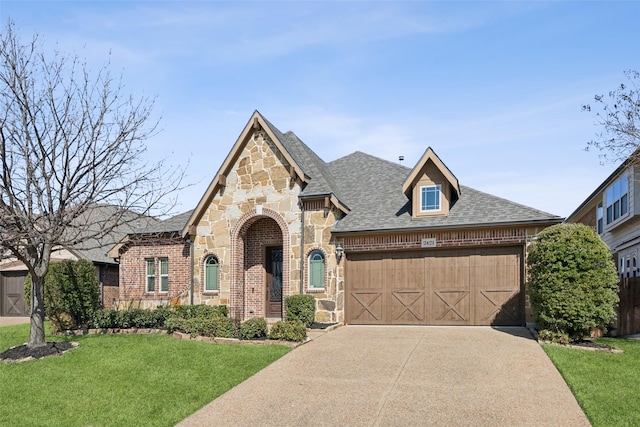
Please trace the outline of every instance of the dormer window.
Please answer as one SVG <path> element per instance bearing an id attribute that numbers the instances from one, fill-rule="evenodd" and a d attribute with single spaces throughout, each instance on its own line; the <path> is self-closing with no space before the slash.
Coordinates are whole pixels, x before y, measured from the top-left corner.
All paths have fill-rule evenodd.
<path id="1" fill-rule="evenodd" d="M 420 208 L 421 212 L 428 212 L 439 211 L 441 208 L 441 185 L 433 185 L 431 186 L 422 186 L 420 190 L 421 197 L 420 204 Z"/>

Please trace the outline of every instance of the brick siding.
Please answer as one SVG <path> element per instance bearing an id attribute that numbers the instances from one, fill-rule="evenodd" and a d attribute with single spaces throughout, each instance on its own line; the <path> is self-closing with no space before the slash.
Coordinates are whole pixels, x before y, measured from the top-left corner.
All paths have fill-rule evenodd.
<path id="1" fill-rule="evenodd" d="M 120 256 L 120 273 L 119 304 L 140 300 L 152 300 L 160 303 L 176 297 L 190 290 L 190 259 L 189 244 L 181 240 L 176 240 L 172 243 L 168 242 L 153 244 L 142 244 L 129 246 Z M 154 259 L 156 264 L 155 292 L 146 292 L 146 259 Z M 160 270 L 159 259 L 168 259 L 168 292 L 160 292 Z"/>

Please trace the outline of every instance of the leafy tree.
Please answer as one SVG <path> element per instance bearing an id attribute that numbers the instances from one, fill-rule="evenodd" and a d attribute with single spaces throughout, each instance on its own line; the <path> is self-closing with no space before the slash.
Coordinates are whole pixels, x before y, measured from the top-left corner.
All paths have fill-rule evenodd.
<path id="1" fill-rule="evenodd" d="M 94 73 L 76 56 L 46 52 L 35 35 L 30 42 L 23 43 L 16 33 L 13 22 L 9 21 L 0 34 L 0 247 L 0 256 L 12 256 L 25 264 L 31 276 L 31 328 L 27 346 L 33 348 L 46 345 L 44 330 L 44 279 L 49 267 L 52 252 L 60 248 L 73 248 L 83 244 L 85 249 L 99 247 L 102 238 L 123 225 L 134 226 L 140 217 L 152 214 L 161 215 L 172 207 L 173 200 L 167 201 L 166 195 L 178 189 L 182 176 L 181 170 L 167 167 L 162 160 L 155 163 L 145 162 L 146 141 L 155 134 L 158 122 L 152 119 L 153 100 L 124 94 L 121 79 L 114 79 L 108 70 L 108 63 Z M 99 215 L 101 205 L 112 207 L 110 215 Z"/>
<path id="2" fill-rule="evenodd" d="M 45 316 L 49 318 L 56 331 L 86 327 L 96 311 L 100 310 L 101 306 L 99 295 L 99 284 L 93 264 L 89 261 L 85 260 L 74 261 L 70 260 L 65 260 L 61 262 L 52 263 L 45 277 L 44 286 Z M 32 283 L 30 275 L 25 282 L 25 295 L 30 295 Z"/>
<path id="3" fill-rule="evenodd" d="M 604 329 L 615 317 L 615 307 L 618 302 L 618 280 L 616 267 L 608 247 L 592 228 L 582 224 L 559 224 L 543 230 L 531 247 L 527 259 L 531 304 L 539 326 L 554 334 L 567 335 L 571 341 L 579 340 L 588 335 L 591 328 L 599 327 Z"/>
<path id="4" fill-rule="evenodd" d="M 606 95 L 595 95 L 593 107 L 590 103 L 582 106 L 583 111 L 595 112 L 596 124 L 603 129 L 596 134 L 596 139 L 589 141 L 586 149 L 594 148 L 600 151 L 603 159 L 615 162 L 623 161 L 629 158 L 632 163 L 636 164 L 640 162 L 640 120 L 640 72 L 632 70 L 625 71 L 628 83 L 621 83 L 616 89 L 611 91 Z"/>

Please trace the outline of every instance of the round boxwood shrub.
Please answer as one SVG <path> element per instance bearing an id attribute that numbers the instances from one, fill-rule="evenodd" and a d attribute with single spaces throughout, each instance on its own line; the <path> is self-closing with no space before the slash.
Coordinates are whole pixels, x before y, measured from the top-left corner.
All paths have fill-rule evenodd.
<path id="1" fill-rule="evenodd" d="M 306 327 L 310 327 L 313 323 L 315 319 L 315 297 L 310 294 L 304 294 L 302 295 L 292 295 L 285 298 L 285 306 L 286 316 L 285 320 L 290 321 L 301 321 Z"/>
<path id="2" fill-rule="evenodd" d="M 246 340 L 255 339 L 266 338 L 268 330 L 266 321 L 264 318 L 256 317 L 255 318 L 251 318 L 241 324 L 240 330 L 241 338 Z"/>
<path id="3" fill-rule="evenodd" d="M 565 337 L 561 340 L 577 341 L 589 335 L 591 328 L 602 328 L 604 332 L 616 315 L 615 307 L 618 302 L 618 280 L 616 267 L 608 247 L 593 229 L 581 224 L 560 224 L 548 228 L 539 233 L 536 242 L 531 246 L 527 259 L 531 302 L 535 318 L 542 331 L 542 336 L 553 337 Z"/>
<path id="4" fill-rule="evenodd" d="M 283 340 L 288 341 L 301 342 L 305 340 L 307 336 L 306 331 L 306 327 L 301 321 L 278 321 L 272 325 L 269 335 L 269 338 L 273 340 Z"/>

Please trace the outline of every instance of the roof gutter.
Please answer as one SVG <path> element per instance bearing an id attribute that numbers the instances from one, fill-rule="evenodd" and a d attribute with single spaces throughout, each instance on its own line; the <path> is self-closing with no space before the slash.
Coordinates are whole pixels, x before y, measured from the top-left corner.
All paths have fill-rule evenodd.
<path id="1" fill-rule="evenodd" d="M 364 234 L 372 234 L 425 231 L 423 232 L 446 230 L 471 229 L 501 227 L 526 226 L 549 225 L 559 224 L 563 222 L 563 218 L 559 217 L 555 219 L 551 219 L 530 221 L 521 221 L 497 223 L 460 225 L 454 226 L 449 225 L 429 226 L 402 228 L 374 229 L 350 230 L 332 230 L 331 233 L 335 235 Z"/>

